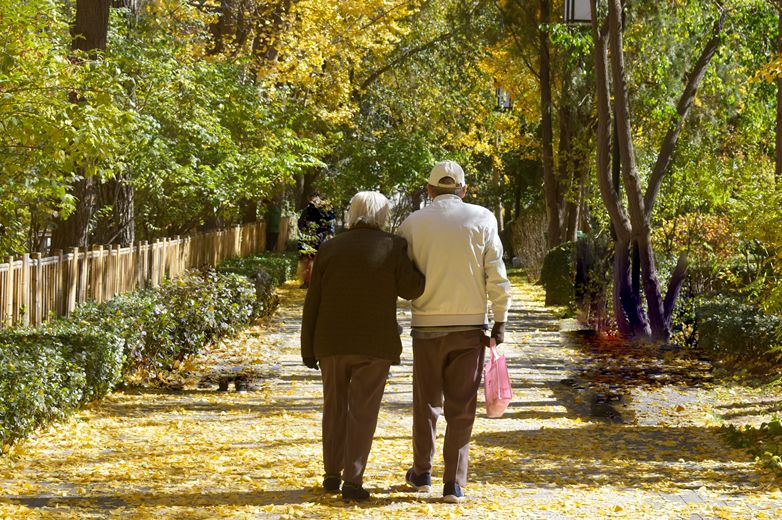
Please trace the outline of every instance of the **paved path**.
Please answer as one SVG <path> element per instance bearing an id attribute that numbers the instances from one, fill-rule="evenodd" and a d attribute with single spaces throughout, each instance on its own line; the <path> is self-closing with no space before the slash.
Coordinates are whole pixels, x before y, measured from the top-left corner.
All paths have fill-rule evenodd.
<path id="1" fill-rule="evenodd" d="M 401 481 L 411 460 L 410 431 L 411 386 L 410 343 L 406 326 L 404 364 L 392 368 L 365 481 L 375 498 L 367 504 L 349 505 L 320 491 L 320 387 L 319 374 L 300 366 L 298 350 L 299 317 L 303 293 L 291 284 L 282 289 L 282 306 L 274 319 L 226 345 L 220 345 L 192 368 L 188 390 L 176 392 L 151 391 L 118 393 L 27 443 L 13 458 L 0 459 L 0 518 L 421 518 L 427 516 L 442 518 L 777 518 L 782 517 L 782 495 L 742 452 L 730 449 L 721 440 L 714 417 L 693 404 L 691 414 L 650 398 L 664 394 L 645 393 L 637 396 L 639 420 L 626 424 L 591 418 L 587 393 L 561 383 L 578 363 L 580 353 L 561 340 L 558 320 L 542 306 L 540 290 L 517 280 L 508 342 L 504 347 L 512 373 L 515 400 L 503 419 L 478 418 L 474 430 L 468 500 L 456 507 L 439 502 L 441 464 L 434 468 L 435 492 L 430 495 L 410 492 Z M 258 378 L 248 393 L 217 392 L 214 387 L 199 390 L 195 383 L 204 375 L 227 366 L 250 365 Z M 402 309 L 399 321 L 409 324 L 409 312 Z"/>

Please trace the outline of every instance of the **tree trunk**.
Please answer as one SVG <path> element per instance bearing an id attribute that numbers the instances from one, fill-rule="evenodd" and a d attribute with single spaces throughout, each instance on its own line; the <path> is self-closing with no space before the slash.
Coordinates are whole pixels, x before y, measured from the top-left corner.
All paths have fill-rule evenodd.
<path id="1" fill-rule="evenodd" d="M 775 180 L 777 187 L 782 187 L 782 77 L 778 77 L 776 81 L 777 90 L 776 125 L 775 169 Z M 779 0 L 777 5 L 778 11 L 778 25 L 777 48 L 779 55 L 782 56 L 782 0 Z"/>
<path id="2" fill-rule="evenodd" d="M 630 244 L 625 240 L 620 239 L 615 242 L 614 271 L 614 311 L 618 330 L 622 335 L 630 337 L 648 337 L 650 333 L 649 321 L 644 311 L 639 294 L 632 289 Z"/>
<path id="3" fill-rule="evenodd" d="M 221 53 L 224 49 L 224 39 L 228 32 L 229 21 L 232 14 L 232 0 L 221 0 L 218 11 L 219 13 L 214 23 L 210 25 L 210 31 L 212 35 L 213 42 L 213 46 L 209 53 L 214 55 Z"/>
<path id="4" fill-rule="evenodd" d="M 557 210 L 560 227 L 559 243 L 574 239 L 570 239 L 571 225 L 574 210 L 572 184 L 574 177 L 572 148 L 573 144 L 573 116 L 566 90 L 570 86 L 567 72 L 564 72 L 562 83 L 563 87 L 560 96 L 559 112 L 558 175 L 558 186 L 562 188 L 558 190 Z M 575 211 L 577 216 L 577 205 Z"/>
<path id="5" fill-rule="evenodd" d="M 670 331 L 672 324 L 672 317 L 675 304 L 682 286 L 685 280 L 687 272 L 688 258 L 687 253 L 682 253 L 679 258 L 676 267 L 673 271 L 664 302 L 664 318 L 666 322 L 666 326 Z"/>
<path id="6" fill-rule="evenodd" d="M 73 38 L 72 46 L 73 50 L 81 50 L 90 53 L 93 57 L 97 51 L 105 51 L 108 27 L 110 0 L 77 0 L 75 22 L 71 30 L 71 34 Z"/>
<path id="7" fill-rule="evenodd" d="M 552 109 L 552 99 L 550 69 L 550 59 L 547 26 L 550 20 L 550 5 L 549 0 L 539 0 L 540 18 L 541 27 L 539 31 L 540 73 L 541 97 L 541 139 L 544 188 L 548 219 L 547 234 L 547 248 L 551 249 L 559 245 L 561 234 L 559 202 L 559 193 L 556 176 L 554 171 L 553 154 Z"/>
<path id="8" fill-rule="evenodd" d="M 83 167 L 77 167 L 77 179 L 72 188 L 72 193 L 76 200 L 77 205 L 76 209 L 66 220 L 57 222 L 52 234 L 52 251 L 60 249 L 65 250 L 72 247 L 87 247 L 89 240 L 89 224 L 95 209 L 96 199 L 96 180 L 86 176 Z M 98 51 L 105 51 L 108 28 L 109 8 L 112 0 L 77 0 L 76 7 L 75 22 L 71 29 L 72 41 L 72 49 L 84 51 L 94 58 L 98 56 Z M 82 102 L 73 92 L 70 97 L 74 103 Z"/>
<path id="9" fill-rule="evenodd" d="M 96 203 L 96 182 L 94 178 L 81 176 L 73 185 L 71 192 L 76 200 L 76 209 L 66 220 L 58 222 L 52 234 L 51 252 L 58 250 L 67 250 L 73 247 L 86 248 L 89 244 L 89 226 Z"/>
<path id="10" fill-rule="evenodd" d="M 116 180 L 116 196 L 113 214 L 116 231 L 112 241 L 123 246 L 127 246 L 132 245 L 135 241 L 135 191 L 129 175 L 123 175 Z"/>
<path id="11" fill-rule="evenodd" d="M 648 234 L 640 234 L 638 241 L 642 281 L 646 302 L 652 339 L 658 341 L 667 341 L 670 337 L 670 328 L 666 326 L 663 305 L 663 298 L 661 293 L 660 284 L 657 276 L 655 259 L 650 237 Z"/>
<path id="12" fill-rule="evenodd" d="M 243 224 L 253 223 L 258 220 L 257 214 L 258 210 L 258 200 L 242 200 L 239 205 L 241 216 L 241 220 Z"/>
<path id="13" fill-rule="evenodd" d="M 110 209 L 104 217 L 96 222 L 93 234 L 93 239 L 96 243 L 105 244 L 119 244 L 123 246 L 131 245 L 135 240 L 135 217 L 134 213 L 135 193 L 129 174 L 126 173 L 105 181 L 97 186 L 96 202 L 95 207 L 103 209 Z"/>

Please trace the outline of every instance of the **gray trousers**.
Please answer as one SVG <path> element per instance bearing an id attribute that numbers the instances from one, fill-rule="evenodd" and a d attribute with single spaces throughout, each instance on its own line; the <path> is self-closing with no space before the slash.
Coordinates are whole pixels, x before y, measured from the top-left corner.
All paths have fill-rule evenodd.
<path id="1" fill-rule="evenodd" d="M 477 393 L 482 375 L 484 355 L 483 343 L 485 335 L 482 329 L 451 333 L 432 339 L 413 338 L 413 435 L 414 469 L 416 474 L 431 473 L 433 456 L 435 452 L 436 422 L 441 414 L 446 418 L 446 429 L 443 449 L 444 467 L 443 482 L 455 482 L 461 485 L 466 484 L 468 466 L 469 444 L 476 411 Z"/>
<path id="2" fill-rule="evenodd" d="M 324 403 L 322 425 L 324 470 L 326 475 L 342 475 L 343 481 L 361 485 L 376 426 L 379 410 L 391 361 L 374 357 L 361 355 L 337 355 L 325 357 L 319 360 L 322 375 Z"/>

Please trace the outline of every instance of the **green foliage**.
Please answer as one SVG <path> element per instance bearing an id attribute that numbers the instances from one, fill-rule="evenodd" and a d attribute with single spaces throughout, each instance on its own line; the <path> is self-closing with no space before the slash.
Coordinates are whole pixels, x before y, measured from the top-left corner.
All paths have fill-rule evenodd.
<path id="1" fill-rule="evenodd" d="M 137 373 L 154 373 L 170 368 L 174 355 L 178 350 L 172 336 L 175 325 L 175 318 L 158 291 L 146 290 L 119 295 L 103 303 L 87 302 L 76 309 L 69 318 L 55 322 L 55 327 L 68 326 L 72 323 L 79 323 L 85 326 L 117 336 L 122 340 L 125 359 L 122 374 L 126 376 Z"/>
<path id="2" fill-rule="evenodd" d="M 103 331 L 96 331 L 78 324 L 57 325 L 51 330 L 12 330 L 0 331 L 0 431 L 3 446 L 8 445 L 32 432 L 36 428 L 53 420 L 60 420 L 86 402 L 103 397 L 120 379 L 122 358 L 122 343 L 118 337 Z"/>
<path id="3" fill-rule="evenodd" d="M 575 243 L 567 242 L 551 250 L 546 254 L 541 271 L 541 282 L 546 290 L 546 305 L 572 305 L 575 297 Z"/>
<path id="4" fill-rule="evenodd" d="M 296 271 L 298 258 L 296 253 L 270 253 L 268 254 L 236 258 L 227 260 L 221 263 L 217 267 L 217 271 L 221 273 L 234 273 L 253 279 L 261 272 L 265 272 L 270 278 L 270 285 L 275 288 L 294 276 Z"/>
<path id="5" fill-rule="evenodd" d="M 756 458 L 760 464 L 770 469 L 779 475 L 782 475 L 782 423 L 778 416 L 773 416 L 771 420 L 762 423 L 758 426 L 738 426 L 730 425 L 723 427 L 723 432 L 731 445 L 745 450 Z"/>
<path id="6" fill-rule="evenodd" d="M 298 262 L 298 254 L 294 253 L 269 254 L 225 260 L 217 268 L 219 273 L 233 273 L 246 277 L 255 284 L 256 303 L 259 307 L 259 315 L 268 316 L 278 304 L 279 300 L 274 289 L 295 275 Z"/>
<path id="7" fill-rule="evenodd" d="M 171 331 L 171 337 L 176 349 L 172 357 L 176 360 L 180 360 L 189 355 L 195 354 L 206 345 L 210 344 L 222 337 L 232 335 L 250 322 L 252 318 L 260 314 L 261 307 L 256 298 L 254 287 L 245 277 L 233 274 L 221 274 L 211 271 L 192 271 L 162 285 L 160 289 L 160 297 L 174 318 L 174 327 Z"/>
<path id="8" fill-rule="evenodd" d="M 767 371 L 775 369 L 782 360 L 782 318 L 764 313 L 753 306 L 745 304 L 724 297 L 699 304 L 695 309 L 697 341 L 697 345 L 711 356 L 732 366 Z"/>
<path id="9" fill-rule="evenodd" d="M 98 331 L 122 338 L 125 360 L 122 374 L 127 377 L 146 377 L 170 370 L 174 362 L 196 353 L 202 348 L 220 338 L 233 334 L 261 313 L 262 303 L 256 299 L 253 285 L 246 278 L 231 274 L 219 274 L 214 271 L 191 271 L 176 279 L 164 282 L 158 289 L 142 291 L 121 295 L 101 304 L 89 302 L 79 307 L 69 318 L 54 322 L 54 327 L 68 326 L 72 323 L 79 323 Z"/>
<path id="10" fill-rule="evenodd" d="M 87 402 L 103 397 L 123 379 L 130 382 L 153 378 L 174 366 L 175 362 L 197 353 L 205 346 L 223 337 L 234 334 L 253 319 L 271 312 L 274 288 L 290 274 L 295 262 L 291 255 L 275 255 L 233 262 L 227 269 L 252 270 L 267 267 L 275 274 L 266 278 L 261 301 L 256 295 L 256 286 L 243 275 L 210 271 L 191 271 L 179 278 L 167 281 L 157 289 L 121 295 L 101 304 L 90 302 L 79 307 L 70 317 L 58 319 L 36 330 L 0 330 L 0 446 L 6 446 L 29 434 L 37 427 L 63 418 Z"/>

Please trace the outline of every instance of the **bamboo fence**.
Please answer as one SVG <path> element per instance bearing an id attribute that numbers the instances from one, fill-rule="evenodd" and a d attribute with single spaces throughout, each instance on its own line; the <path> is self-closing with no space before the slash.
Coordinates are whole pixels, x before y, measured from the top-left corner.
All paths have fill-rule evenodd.
<path id="1" fill-rule="evenodd" d="M 149 243 L 145 241 L 129 247 L 111 246 L 94 246 L 89 250 L 74 248 L 68 251 L 58 251 L 54 256 L 44 257 L 39 253 L 25 254 L 20 258 L 8 257 L 0 266 L 0 327 L 39 325 L 54 316 L 68 315 L 78 304 L 88 300 L 105 301 L 118 294 L 150 287 L 156 287 L 165 279 L 175 278 L 190 268 L 215 266 L 225 259 L 262 253 L 265 249 L 265 223 L 261 221 L 193 236 L 166 238 Z M 274 249 L 279 250 L 288 234 L 289 220 L 281 219 L 280 239 Z"/>

